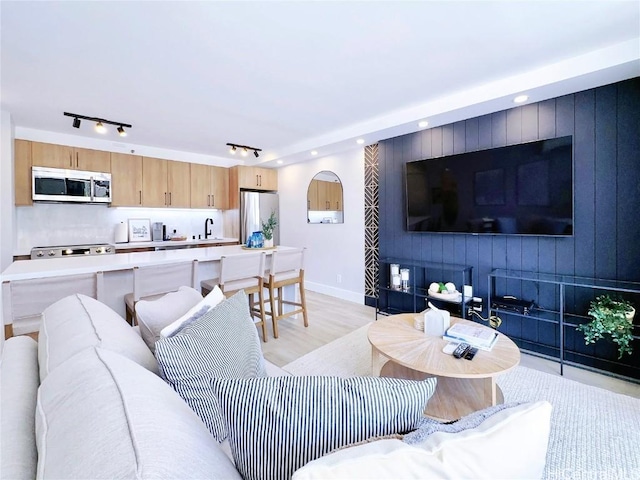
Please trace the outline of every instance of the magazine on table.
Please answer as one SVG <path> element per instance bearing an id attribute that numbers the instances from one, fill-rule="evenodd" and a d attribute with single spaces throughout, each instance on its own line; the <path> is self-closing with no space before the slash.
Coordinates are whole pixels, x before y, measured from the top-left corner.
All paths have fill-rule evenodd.
<path id="1" fill-rule="evenodd" d="M 490 351 L 493 347 L 497 340 L 499 334 L 495 331 L 487 328 L 467 325 L 457 323 L 448 328 L 443 337 L 444 339 L 453 342 L 459 343 L 463 342 L 483 350 Z"/>

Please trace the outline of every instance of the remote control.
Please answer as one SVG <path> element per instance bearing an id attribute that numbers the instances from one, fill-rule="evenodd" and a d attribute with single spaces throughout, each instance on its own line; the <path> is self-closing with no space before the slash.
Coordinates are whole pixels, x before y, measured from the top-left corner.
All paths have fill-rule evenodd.
<path id="1" fill-rule="evenodd" d="M 470 347 L 470 345 L 466 343 L 460 343 L 456 348 L 453 353 L 454 358 L 460 358 L 464 356 L 467 351 Z"/>
<path id="2" fill-rule="evenodd" d="M 478 349 L 473 347 L 469 347 L 466 351 L 464 355 L 464 358 L 467 360 L 472 360 L 476 354 L 478 350 Z"/>

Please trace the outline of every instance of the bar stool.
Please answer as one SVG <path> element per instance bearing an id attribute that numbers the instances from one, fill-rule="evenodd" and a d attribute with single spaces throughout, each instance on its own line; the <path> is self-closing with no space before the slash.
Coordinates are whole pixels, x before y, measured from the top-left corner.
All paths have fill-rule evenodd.
<path id="1" fill-rule="evenodd" d="M 161 297 L 166 294 L 177 290 L 182 286 L 189 286 L 195 289 L 197 284 L 198 265 L 197 260 L 192 260 L 175 263 L 155 265 L 140 267 L 136 266 L 133 270 L 133 292 L 129 293 L 124 296 L 126 311 L 126 320 L 132 325 L 138 324 L 135 315 L 135 305 L 140 300 L 154 300 Z"/>
<path id="2" fill-rule="evenodd" d="M 278 333 L 277 322 L 282 319 L 302 312 L 305 327 L 308 327 L 308 322 L 305 293 L 304 284 L 304 257 L 306 248 L 291 250 L 275 250 L 272 255 L 271 266 L 269 276 L 265 278 L 265 286 L 269 291 L 269 301 L 271 310 L 265 313 L 272 317 L 274 334 L 274 338 L 278 338 Z M 290 285 L 298 285 L 300 297 L 300 302 L 283 300 L 283 287 Z M 283 312 L 283 305 L 289 305 L 301 307 L 288 312 Z"/>
<path id="3" fill-rule="evenodd" d="M 2 309 L 5 333 L 5 339 L 17 334 L 37 332 L 40 326 L 42 312 L 53 303 L 67 296 L 80 293 L 104 302 L 104 288 L 103 271 L 94 273 L 71 275 L 60 277 L 54 277 L 7 281 L 2 283 Z"/>
<path id="4" fill-rule="evenodd" d="M 266 342 L 268 338 L 264 306 L 263 281 L 265 266 L 265 252 L 252 253 L 222 256 L 220 263 L 220 276 L 216 278 L 200 281 L 201 293 L 205 297 L 217 284 L 227 298 L 241 290 L 245 291 L 249 298 L 250 314 L 255 317 L 254 324 L 262 327 L 263 341 Z M 254 301 L 254 294 L 258 294 L 258 301 Z"/>

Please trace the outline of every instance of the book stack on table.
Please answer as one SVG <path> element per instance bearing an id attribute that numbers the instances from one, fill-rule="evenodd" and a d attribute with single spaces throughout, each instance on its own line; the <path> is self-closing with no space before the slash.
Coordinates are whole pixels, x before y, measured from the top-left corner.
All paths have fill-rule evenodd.
<path id="1" fill-rule="evenodd" d="M 498 332 L 485 327 L 465 325 L 457 323 L 448 328 L 443 336 L 443 339 L 456 343 L 466 343 L 474 347 L 487 351 L 491 351 L 497 340 L 498 336 Z"/>

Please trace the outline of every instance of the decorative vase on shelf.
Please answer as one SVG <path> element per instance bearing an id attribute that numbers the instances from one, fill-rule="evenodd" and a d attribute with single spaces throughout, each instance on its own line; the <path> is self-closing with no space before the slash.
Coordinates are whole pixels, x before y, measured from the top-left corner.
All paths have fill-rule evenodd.
<path id="1" fill-rule="evenodd" d="M 264 246 L 264 237 L 262 233 L 263 232 L 257 231 L 252 233 L 247 242 L 247 247 L 252 248 L 263 248 Z"/>
<path id="2" fill-rule="evenodd" d="M 274 238 L 268 239 L 265 238 L 264 243 L 264 247 L 267 248 L 271 248 L 274 246 L 273 239 Z"/>

